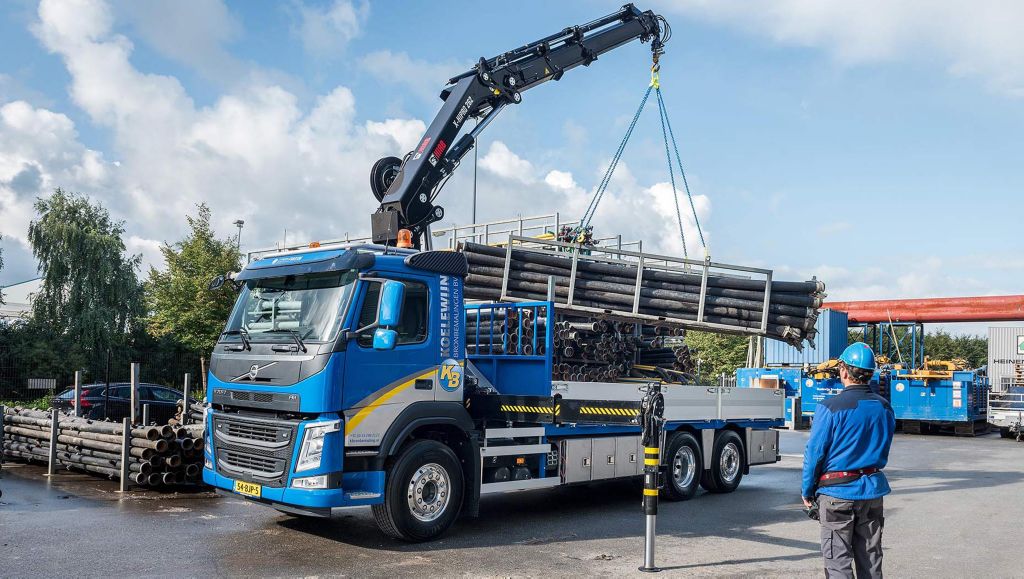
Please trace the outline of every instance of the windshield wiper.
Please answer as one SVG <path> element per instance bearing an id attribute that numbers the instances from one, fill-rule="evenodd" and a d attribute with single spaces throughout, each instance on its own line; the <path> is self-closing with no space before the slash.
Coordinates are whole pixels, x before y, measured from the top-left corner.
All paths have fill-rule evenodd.
<path id="1" fill-rule="evenodd" d="M 307 349 L 298 331 L 290 329 L 274 329 L 272 330 L 267 330 L 265 333 L 269 334 L 274 333 L 288 333 L 293 339 L 298 348 L 303 352 L 307 352 Z"/>
<path id="2" fill-rule="evenodd" d="M 252 347 L 249 338 L 249 334 L 247 330 L 242 328 L 235 330 L 230 330 L 222 332 L 221 336 L 237 335 L 239 336 L 244 348 L 251 351 Z"/>

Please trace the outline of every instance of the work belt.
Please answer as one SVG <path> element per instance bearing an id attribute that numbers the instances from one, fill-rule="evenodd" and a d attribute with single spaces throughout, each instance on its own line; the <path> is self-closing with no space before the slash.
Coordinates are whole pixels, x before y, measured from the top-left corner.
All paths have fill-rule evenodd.
<path id="1" fill-rule="evenodd" d="M 880 472 L 878 468 L 871 467 L 867 468 L 845 471 L 840 471 L 826 472 L 819 477 L 818 486 L 830 486 L 844 484 L 854 481 L 862 477 Z"/>

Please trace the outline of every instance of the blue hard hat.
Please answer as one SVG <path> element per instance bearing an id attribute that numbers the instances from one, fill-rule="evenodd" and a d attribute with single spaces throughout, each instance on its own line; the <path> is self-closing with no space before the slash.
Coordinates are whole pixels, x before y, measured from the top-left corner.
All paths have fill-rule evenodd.
<path id="1" fill-rule="evenodd" d="M 847 347 L 838 359 L 849 366 L 869 370 L 875 370 L 876 366 L 875 355 L 871 348 L 866 344 L 862 342 L 856 342 Z"/>

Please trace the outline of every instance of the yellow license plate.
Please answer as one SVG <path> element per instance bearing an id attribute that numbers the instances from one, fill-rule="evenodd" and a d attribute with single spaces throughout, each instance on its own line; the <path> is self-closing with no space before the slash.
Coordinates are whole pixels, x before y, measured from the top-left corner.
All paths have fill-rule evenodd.
<path id="1" fill-rule="evenodd" d="M 234 491 L 244 495 L 258 498 L 261 497 L 261 492 L 262 488 L 261 485 L 242 481 L 235 481 L 234 486 Z"/>

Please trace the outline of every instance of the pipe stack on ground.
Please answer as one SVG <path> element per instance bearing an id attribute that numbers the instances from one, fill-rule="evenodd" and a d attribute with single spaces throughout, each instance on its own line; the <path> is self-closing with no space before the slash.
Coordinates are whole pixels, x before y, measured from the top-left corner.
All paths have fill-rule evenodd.
<path id="1" fill-rule="evenodd" d="M 712 274 L 708 276 L 703 321 L 737 329 L 736 333 L 754 333 L 785 341 L 799 347 L 806 341 L 813 343 L 815 322 L 824 296 L 824 284 L 816 280 L 802 282 L 772 281 L 769 299 L 767 330 L 760 332 L 764 302 L 765 282 L 758 280 Z M 702 279 L 700 271 L 689 273 L 677 270 L 643 267 L 637 313 L 673 319 L 681 327 L 700 327 L 691 323 L 698 320 Z M 636 264 L 599 262 L 581 254 L 577 259 L 573 299 L 573 305 L 629 315 L 633 310 L 638 271 Z M 567 304 L 573 257 L 516 248 L 512 250 L 508 268 L 507 297 L 533 300 L 546 300 L 548 277 L 554 277 L 556 303 Z M 466 299 L 499 300 L 506 266 L 506 248 L 463 242 L 458 249 L 467 257 L 469 268 L 464 291 Z"/>
<path id="2" fill-rule="evenodd" d="M 189 406 L 188 419 L 189 424 L 203 423 L 205 419 L 205 413 L 206 407 L 203 403 L 194 402 Z M 181 424 L 185 422 L 183 413 L 184 405 L 184 401 L 179 399 L 176 404 L 176 412 L 175 417 L 171 420 L 170 424 Z"/>
<path id="3" fill-rule="evenodd" d="M 131 481 L 142 486 L 160 487 L 198 482 L 201 478 L 205 439 L 201 423 L 183 427 L 168 425 L 135 426 L 130 432 L 129 469 Z M 103 475 L 113 479 L 120 479 L 122 462 L 123 426 L 119 423 L 88 420 L 68 414 L 58 416 L 57 464 L 64 467 Z M 51 433 L 51 416 L 49 412 L 14 407 L 4 409 L 3 424 L 3 453 L 5 457 L 22 459 L 27 461 L 48 462 Z"/>

